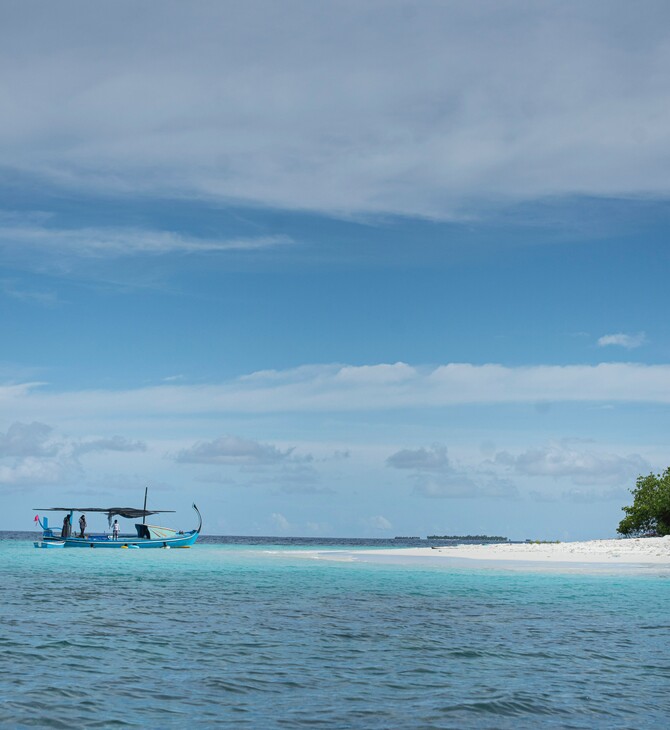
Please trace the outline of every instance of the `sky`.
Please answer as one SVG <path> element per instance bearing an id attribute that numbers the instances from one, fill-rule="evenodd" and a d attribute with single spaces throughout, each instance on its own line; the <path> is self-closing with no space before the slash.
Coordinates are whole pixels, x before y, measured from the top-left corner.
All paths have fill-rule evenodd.
<path id="1" fill-rule="evenodd" d="M 140 507 L 148 485 L 150 508 L 177 510 L 163 520 L 186 530 L 195 525 L 192 502 L 199 504 L 206 534 L 385 537 L 491 533 L 517 539 L 587 539 L 613 536 L 637 476 L 670 466 L 670 332 L 667 282 L 670 271 L 670 7 L 664 2 L 406 2 L 402 0 L 205 2 L 0 1 L 0 530 L 32 530 L 35 510 L 59 504 Z"/>

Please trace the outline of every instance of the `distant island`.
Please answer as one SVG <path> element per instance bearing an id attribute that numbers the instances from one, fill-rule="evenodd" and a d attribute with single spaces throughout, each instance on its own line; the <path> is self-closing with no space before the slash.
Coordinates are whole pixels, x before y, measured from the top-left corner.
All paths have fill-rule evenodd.
<path id="1" fill-rule="evenodd" d="M 394 539 L 397 540 L 420 540 L 422 539 L 418 536 L 395 536 Z"/>
<path id="2" fill-rule="evenodd" d="M 474 535 L 428 535 L 427 540 L 454 540 L 467 541 L 490 542 L 509 542 L 509 538 L 502 536 Z"/>

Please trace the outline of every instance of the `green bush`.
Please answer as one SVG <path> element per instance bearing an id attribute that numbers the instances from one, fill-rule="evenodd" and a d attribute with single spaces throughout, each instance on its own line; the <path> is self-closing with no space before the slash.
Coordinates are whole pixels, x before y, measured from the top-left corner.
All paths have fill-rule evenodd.
<path id="1" fill-rule="evenodd" d="M 622 507 L 626 515 L 621 521 L 616 531 L 622 535 L 631 536 L 647 533 L 654 533 L 660 535 L 670 535 L 670 467 L 668 467 L 663 474 L 642 476 L 638 477 L 635 488 L 631 492 L 634 498 L 632 506 Z"/>

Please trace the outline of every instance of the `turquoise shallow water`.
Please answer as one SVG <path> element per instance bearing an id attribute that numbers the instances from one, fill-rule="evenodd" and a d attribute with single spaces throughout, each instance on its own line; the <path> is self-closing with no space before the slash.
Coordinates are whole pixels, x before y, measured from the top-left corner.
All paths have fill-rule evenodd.
<path id="1" fill-rule="evenodd" d="M 670 579 L 661 573 L 589 574 L 453 567 L 374 561 L 323 561 L 300 549 L 283 546 L 200 544 L 189 550 L 124 551 L 34 550 L 28 540 L 0 540 L 3 598 L 0 609 L 0 724 L 9 727 L 110 727 L 363 728 L 655 728 L 668 726 L 670 675 Z"/>

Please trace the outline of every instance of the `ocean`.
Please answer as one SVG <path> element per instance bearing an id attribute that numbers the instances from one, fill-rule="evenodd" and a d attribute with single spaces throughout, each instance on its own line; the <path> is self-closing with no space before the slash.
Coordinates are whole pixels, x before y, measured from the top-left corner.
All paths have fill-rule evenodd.
<path id="1" fill-rule="evenodd" d="M 413 728 L 636 728 L 666 728 L 670 714 L 670 578 L 667 572 L 550 570 L 413 561 L 361 555 L 361 549 L 384 545 L 375 541 L 332 541 L 329 545 L 302 539 L 204 538 L 188 550 L 34 550 L 31 535 L 0 533 L 0 568 L 3 596 L 0 606 L 0 723 L 3 727 L 100 728 Z"/>

